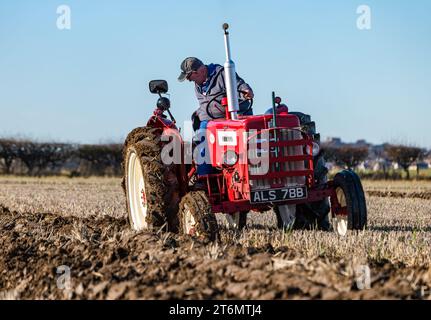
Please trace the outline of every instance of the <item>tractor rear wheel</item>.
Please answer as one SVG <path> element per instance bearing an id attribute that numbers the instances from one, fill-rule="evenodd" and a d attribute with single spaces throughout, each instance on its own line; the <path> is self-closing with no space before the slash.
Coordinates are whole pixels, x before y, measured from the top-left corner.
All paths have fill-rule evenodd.
<path id="1" fill-rule="evenodd" d="M 126 202 L 129 219 L 131 226 L 134 230 L 138 230 L 160 228 L 166 225 L 168 231 L 176 232 L 178 229 L 178 219 L 177 215 L 179 199 L 178 184 L 175 168 L 175 165 L 166 165 L 162 162 L 161 153 L 163 146 L 163 142 L 161 142 L 162 129 L 146 127 L 141 127 L 133 130 L 128 136 L 124 145 L 123 152 L 123 170 L 124 174 L 122 182 L 122 186 L 126 196 Z"/>
<path id="2" fill-rule="evenodd" d="M 338 211 L 336 208 L 332 208 L 332 221 L 334 229 L 339 235 L 345 235 L 348 230 L 365 230 L 367 223 L 367 213 L 366 202 L 363 188 L 360 179 L 356 173 L 350 170 L 343 170 L 334 176 L 335 199 L 339 206 Z"/>
<path id="3" fill-rule="evenodd" d="M 212 212 L 210 203 L 204 191 L 191 191 L 183 197 L 179 205 L 179 209 L 180 229 L 182 233 L 208 241 L 214 241 L 219 238 L 219 232 L 216 217 Z"/>

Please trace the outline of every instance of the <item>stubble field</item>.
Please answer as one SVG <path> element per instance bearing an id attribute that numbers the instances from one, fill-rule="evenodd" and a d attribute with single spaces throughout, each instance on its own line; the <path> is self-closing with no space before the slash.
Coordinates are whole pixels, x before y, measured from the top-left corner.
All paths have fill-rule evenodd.
<path id="1" fill-rule="evenodd" d="M 247 229 L 241 233 L 222 227 L 220 243 L 203 243 L 184 236 L 160 232 L 134 232 L 129 229 L 120 179 L 112 178 L 69 179 L 65 178 L 29 178 L 1 177 L 0 185 L 0 298 L 17 299 L 287 299 L 431 299 L 431 184 L 427 182 L 364 182 L 368 211 L 368 231 L 350 232 L 343 238 L 331 232 L 313 231 L 280 231 L 275 228 L 276 220 L 272 212 L 250 214 Z M 223 226 L 226 221 L 222 215 L 218 215 L 219 224 Z"/>

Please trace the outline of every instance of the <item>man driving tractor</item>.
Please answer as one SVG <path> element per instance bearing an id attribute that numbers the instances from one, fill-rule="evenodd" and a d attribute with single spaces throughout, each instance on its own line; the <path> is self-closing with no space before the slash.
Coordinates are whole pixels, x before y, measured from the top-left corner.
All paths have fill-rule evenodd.
<path id="1" fill-rule="evenodd" d="M 180 82 L 187 80 L 195 83 L 195 93 L 199 103 L 199 108 L 192 114 L 193 127 L 196 132 L 199 129 L 206 130 L 208 121 L 215 119 L 220 119 L 225 118 L 225 112 L 224 108 L 221 104 L 221 99 L 226 96 L 225 72 L 223 66 L 216 64 L 205 65 L 201 60 L 195 57 L 188 57 L 182 62 L 180 67 L 182 71 L 178 78 Z M 241 95 L 243 102 L 239 104 L 240 108 L 240 113 L 244 115 L 254 115 L 247 100 L 253 99 L 254 95 L 252 88 L 240 77 L 236 73 L 237 88 Z M 210 164 L 205 163 L 198 165 L 197 172 L 199 176 L 213 173 L 213 168 Z M 201 156 L 205 158 L 205 137 L 201 137 L 200 145 L 201 151 Z"/>
<path id="2" fill-rule="evenodd" d="M 182 71 L 178 79 L 181 83 L 186 79 L 195 83 L 195 93 L 199 103 L 199 108 L 195 111 L 194 115 L 198 117 L 201 122 L 210 120 L 214 118 L 225 118 L 225 113 L 224 108 L 220 105 L 220 101 L 214 100 L 209 107 L 210 114 L 206 111 L 207 104 L 217 97 L 221 98 L 226 95 L 226 89 L 224 67 L 217 64 L 213 64 L 205 65 L 200 59 L 193 57 L 187 57 L 181 64 L 181 69 Z M 237 74 L 236 76 L 237 80 L 238 90 L 241 93 L 243 100 L 249 100 L 253 99 L 254 95 L 252 88 Z M 247 104 L 240 104 L 240 112 L 246 110 Z M 252 115 L 252 110 L 249 110 L 245 115 Z"/>

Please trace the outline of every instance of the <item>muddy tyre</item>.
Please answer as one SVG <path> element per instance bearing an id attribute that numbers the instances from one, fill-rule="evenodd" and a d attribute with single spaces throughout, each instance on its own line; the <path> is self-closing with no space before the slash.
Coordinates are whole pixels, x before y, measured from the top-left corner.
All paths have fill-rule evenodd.
<path id="1" fill-rule="evenodd" d="M 123 170 L 124 174 L 122 182 L 122 186 L 126 196 L 127 209 L 131 226 L 134 230 L 155 229 L 165 226 L 168 231 L 174 232 L 178 231 L 178 220 L 177 216 L 179 199 L 178 184 L 175 165 L 164 165 L 161 158 L 161 153 L 163 146 L 161 140 L 162 130 L 157 128 L 141 127 L 133 130 L 128 136 L 125 142 L 123 150 Z"/>
<path id="2" fill-rule="evenodd" d="M 364 230 L 367 225 L 367 213 L 366 202 L 363 188 L 360 179 L 356 173 L 350 170 L 343 170 L 334 176 L 334 185 L 336 197 L 344 214 L 340 214 L 336 212 L 332 212 L 332 220 L 335 231 L 341 235 L 345 235 L 348 230 Z"/>
<path id="3" fill-rule="evenodd" d="M 217 222 L 215 215 L 211 210 L 211 206 L 205 192 L 201 191 L 193 191 L 186 194 L 182 199 L 179 205 L 179 209 L 180 229 L 182 233 L 207 241 L 214 241 L 219 239 L 219 232 Z"/>

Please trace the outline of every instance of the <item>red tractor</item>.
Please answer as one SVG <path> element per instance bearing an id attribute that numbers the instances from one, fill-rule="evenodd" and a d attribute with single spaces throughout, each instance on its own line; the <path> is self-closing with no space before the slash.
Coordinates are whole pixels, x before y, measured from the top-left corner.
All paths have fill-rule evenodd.
<path id="1" fill-rule="evenodd" d="M 130 224 L 136 230 L 158 228 L 213 240 L 218 237 L 218 227 L 215 213 L 224 213 L 233 226 L 240 229 L 245 226 L 248 211 L 263 212 L 274 209 L 279 228 L 330 228 L 328 215 L 330 210 L 333 229 L 343 236 L 349 230 L 363 230 L 367 223 L 367 212 L 364 192 L 359 178 L 353 171 L 345 170 L 337 173 L 332 181 L 327 180 L 327 171 L 319 145 L 320 137 L 315 130 L 315 124 L 308 115 L 290 111 L 273 92 L 272 110 L 262 115 L 243 116 L 238 113 L 238 92 L 231 89 L 236 87 L 235 67 L 230 57 L 228 27 L 224 24 L 227 61 L 225 65 L 227 97 L 221 100 L 226 112 L 226 118 L 209 121 L 205 135 L 209 159 L 214 169 L 214 173 L 201 176 L 196 175 L 196 157 L 191 156 L 199 146 L 185 142 L 181 136 L 171 112 L 169 99 L 163 96 L 168 90 L 168 82 L 161 80 L 150 81 L 150 92 L 160 95 L 156 109 L 145 127 L 138 127 L 128 134 L 123 150 L 124 168 L 123 187 L 126 195 Z"/>

